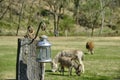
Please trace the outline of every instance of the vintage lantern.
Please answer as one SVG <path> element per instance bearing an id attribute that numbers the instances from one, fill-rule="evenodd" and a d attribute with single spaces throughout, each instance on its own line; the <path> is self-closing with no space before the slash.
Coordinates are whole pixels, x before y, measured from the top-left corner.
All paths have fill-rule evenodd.
<path id="1" fill-rule="evenodd" d="M 37 55 L 37 62 L 51 62 L 52 61 L 51 56 L 51 45 L 48 40 L 47 38 L 48 37 L 44 35 L 40 37 L 40 41 L 38 41 L 36 50 L 37 52 L 36 51 Z"/>

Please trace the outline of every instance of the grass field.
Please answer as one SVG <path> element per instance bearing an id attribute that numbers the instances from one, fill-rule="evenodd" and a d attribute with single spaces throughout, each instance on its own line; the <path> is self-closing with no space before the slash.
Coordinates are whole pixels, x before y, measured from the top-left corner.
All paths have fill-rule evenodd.
<path id="1" fill-rule="evenodd" d="M 58 51 L 65 49 L 77 49 L 81 50 L 85 53 L 87 53 L 87 51 L 85 47 L 86 42 L 89 40 L 93 40 L 95 45 L 95 55 L 85 54 L 84 61 L 85 69 L 85 73 L 80 76 L 77 76 L 73 70 L 73 75 L 69 77 L 68 75 L 67 68 L 64 76 L 60 75 L 61 74 L 58 72 L 53 73 L 48 71 L 51 70 L 50 64 L 48 62 L 46 68 L 45 80 L 120 80 L 120 37 L 84 37 L 78 36 L 80 37 L 49 37 L 49 40 L 52 44 L 52 58 L 55 56 Z M 4 36 L 0 36 L 0 80 L 3 79 L 15 79 L 16 62 L 17 46 L 17 41 L 18 37 Z"/>

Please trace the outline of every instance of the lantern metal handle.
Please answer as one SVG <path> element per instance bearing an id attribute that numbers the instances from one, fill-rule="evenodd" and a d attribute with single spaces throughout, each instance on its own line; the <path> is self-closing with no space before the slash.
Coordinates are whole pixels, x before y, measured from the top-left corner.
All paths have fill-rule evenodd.
<path id="1" fill-rule="evenodd" d="M 34 38 L 28 43 L 26 43 L 20 46 L 28 45 L 32 44 L 37 37 L 39 32 L 40 28 L 43 30 L 46 30 L 44 29 L 46 28 L 42 29 L 44 24 L 44 26 L 46 26 L 44 22 L 42 20 L 39 25 L 36 33 Z"/>
<path id="2" fill-rule="evenodd" d="M 38 34 L 39 31 L 42 26 L 43 23 L 45 27 L 46 26 L 44 22 L 42 20 L 39 25 L 35 36 L 29 44 L 29 46 L 32 42 L 33 44 L 33 41 L 37 38 Z"/>

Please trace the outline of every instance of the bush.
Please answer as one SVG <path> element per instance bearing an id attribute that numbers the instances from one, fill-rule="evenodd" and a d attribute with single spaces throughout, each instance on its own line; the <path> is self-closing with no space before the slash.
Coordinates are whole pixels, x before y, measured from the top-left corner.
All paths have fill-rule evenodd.
<path id="1" fill-rule="evenodd" d="M 0 36 L 15 36 L 16 34 L 15 35 L 15 30 L 8 30 L 10 31 L 3 29 L 1 29 L 0 32 Z"/>
<path id="2" fill-rule="evenodd" d="M 62 20 L 60 21 L 60 25 L 61 35 L 64 35 L 61 33 L 65 33 L 66 29 L 69 33 L 74 27 L 74 24 L 75 22 L 72 17 L 68 16 L 69 15 L 64 15 Z"/>

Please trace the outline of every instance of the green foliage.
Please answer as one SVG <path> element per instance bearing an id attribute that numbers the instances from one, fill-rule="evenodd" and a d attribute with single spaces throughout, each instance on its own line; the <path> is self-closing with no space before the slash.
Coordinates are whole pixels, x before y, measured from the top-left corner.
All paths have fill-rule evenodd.
<path id="1" fill-rule="evenodd" d="M 16 28 L 17 25 L 16 24 L 4 21 L 0 21 L 0 36 L 4 36 L 2 35 L 7 36 L 11 36 L 15 35 L 15 31 L 17 27 Z"/>
<path id="2" fill-rule="evenodd" d="M 39 13 L 43 16 L 50 16 L 52 13 L 48 10 L 45 9 L 41 10 L 41 13 Z"/>
<path id="3" fill-rule="evenodd" d="M 0 21 L 1 30 L 2 28 L 7 29 L 11 29 L 12 27 L 12 25 L 6 21 Z"/>
<path id="4" fill-rule="evenodd" d="M 67 15 L 65 15 L 62 20 L 61 19 L 60 26 L 61 30 L 69 30 L 73 28 L 74 27 L 74 23 L 75 23 L 72 17 L 71 17 Z"/>
<path id="5" fill-rule="evenodd" d="M 74 28 L 74 23 L 75 23 L 72 17 L 68 16 L 69 15 L 64 15 L 62 20 L 60 22 L 60 26 L 59 24 L 60 28 L 60 32 L 61 30 L 60 35 L 63 35 L 65 34 L 65 31 L 66 31 L 70 33 L 71 33 L 71 32 Z M 63 34 L 63 33 L 64 33 L 64 34 Z"/>
<path id="6" fill-rule="evenodd" d="M 92 0 L 86 0 L 88 1 L 84 2 L 85 3 L 80 5 L 81 9 L 81 10 L 89 12 L 92 10 L 93 11 L 98 10 L 100 5 L 99 2 L 99 0 L 94 0 L 90 1 Z"/>

